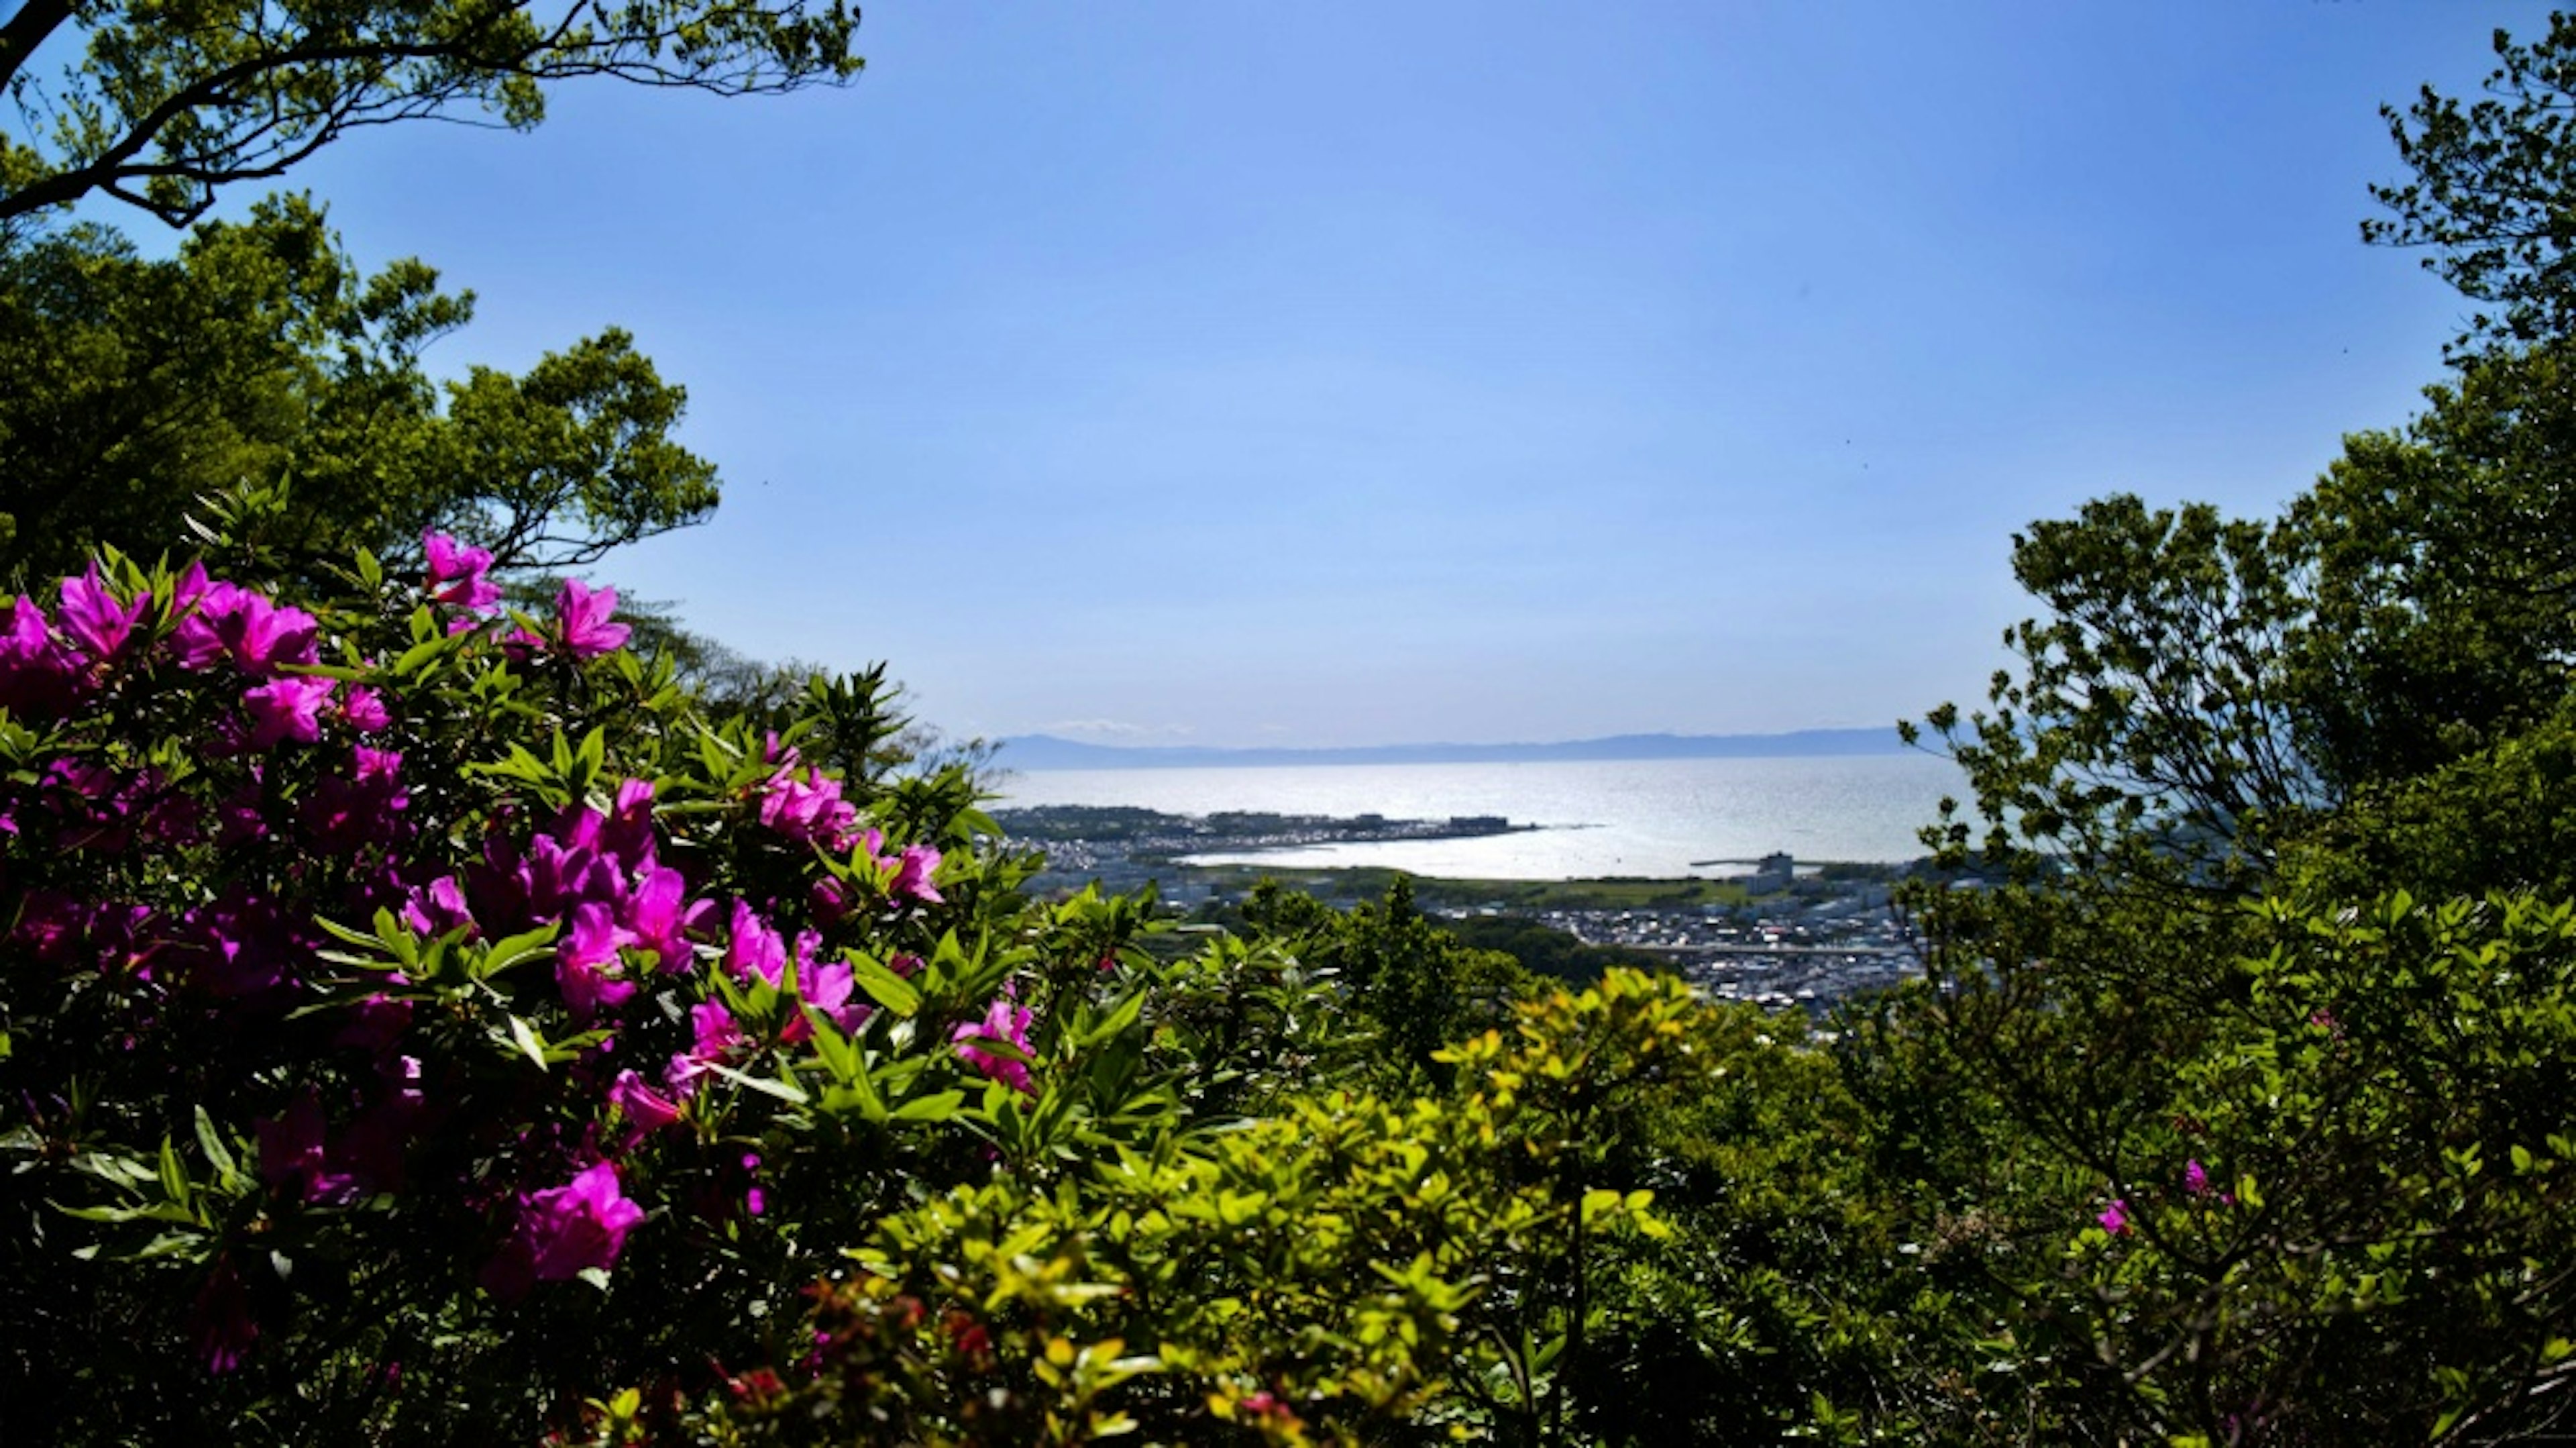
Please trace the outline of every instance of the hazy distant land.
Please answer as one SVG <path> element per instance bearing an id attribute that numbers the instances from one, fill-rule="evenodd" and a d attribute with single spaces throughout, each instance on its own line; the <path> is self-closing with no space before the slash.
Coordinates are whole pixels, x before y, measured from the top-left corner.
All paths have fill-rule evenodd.
<path id="1" fill-rule="evenodd" d="M 1042 734 L 1004 737 L 996 762 L 1004 768 L 1037 771 L 1090 769 L 1287 767 L 1329 765 L 1471 763 L 1843 756 L 1893 754 L 1906 751 L 1893 728 L 1814 729 L 1784 733 L 1716 735 L 1636 734 L 1552 743 L 1457 744 L 1442 743 L 1322 748 L 1226 748 L 1203 746 L 1118 746 L 1087 743 Z"/>

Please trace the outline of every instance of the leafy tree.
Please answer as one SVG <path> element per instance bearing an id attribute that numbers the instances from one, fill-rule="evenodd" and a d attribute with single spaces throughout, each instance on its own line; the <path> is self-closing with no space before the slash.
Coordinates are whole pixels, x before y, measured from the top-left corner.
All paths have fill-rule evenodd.
<path id="1" fill-rule="evenodd" d="M 627 3 L 518 0 L 325 0 L 283 8 L 242 1 L 184 8 L 24 0 L 0 29 L 0 78 L 18 122 L 0 135 L 0 225 L 99 193 L 136 206 L 175 226 L 199 219 L 226 185 L 275 177 L 348 131 L 417 118 L 488 119 L 521 130 L 542 120 L 546 84 L 589 75 L 725 94 L 776 92 L 852 78 L 863 64 L 850 48 L 859 13 L 843 0 L 809 6 L 805 0 L 631 0 Z M 63 54 L 49 78 L 38 66 L 48 47 Z"/>
<path id="2" fill-rule="evenodd" d="M 2492 36 L 2500 65 L 2485 81 L 2486 96 L 2467 105 L 2426 86 L 2408 111 L 2381 109 L 2401 157 L 2415 174 L 2409 182 L 2372 187 L 2373 194 L 2394 216 L 2364 221 L 2361 235 L 2371 243 L 2433 249 L 2422 263 L 2487 310 L 2474 314 L 2461 348 L 2532 342 L 2576 331 L 2576 152 L 2576 17 L 2553 12 L 2544 38 L 2520 45 L 2501 27 Z"/>
<path id="3" fill-rule="evenodd" d="M 273 547 L 272 567 L 306 575 L 361 545 L 387 558 L 415 558 L 421 531 L 437 527 L 490 550 L 503 570 L 577 567 L 621 544 L 703 519 L 718 500 L 715 467 L 670 439 L 687 399 L 615 328 L 543 358 L 523 376 L 478 366 L 442 389 L 421 368 L 422 349 L 471 319 L 472 295 L 440 291 L 435 270 L 409 259 L 368 276 L 344 255 L 319 206 L 293 196 L 263 202 L 245 222 L 202 225 L 170 260 L 149 260 L 103 227 L 69 227 L 0 246 L 0 469 L 11 477 L 0 571 L 32 577 L 69 571 L 101 543 L 144 557 L 188 545 L 183 520 L 203 496 L 243 483 L 288 483 L 287 500 L 241 529 Z"/>
<path id="4" fill-rule="evenodd" d="M 2554 340 L 2523 348 L 2492 350 L 2463 363 L 2454 382 L 2427 388 L 2428 409 L 2400 430 L 2357 433 L 2319 484 L 2294 502 L 2284 519 L 2308 571 L 2309 615 L 2292 655 L 2307 753 L 2346 790 L 2418 776 L 2531 727 L 2557 707 L 2576 645 L 2576 493 L 2569 481 L 2576 458 L 2576 343 Z"/>
<path id="5" fill-rule="evenodd" d="M 1411 879 L 1398 874 L 1382 900 L 1339 913 L 1309 897 L 1262 880 L 1246 905 L 1246 924 L 1254 939 L 1278 943 L 1341 985 L 1351 1012 L 1375 1033 L 1371 1060 L 1381 1079 L 1399 1088 L 1448 1082 L 1452 1071 L 1439 1057 L 1443 1049 L 1500 1019 L 1511 1002 L 1527 993 L 1531 981 L 1509 954 L 1468 947 L 1415 905 Z"/>
<path id="6" fill-rule="evenodd" d="M 2022 671 L 1998 671 L 1988 691 L 1992 712 L 1963 716 L 1946 704 L 1927 720 L 1967 771 L 1986 825 L 1984 847 L 2001 858 L 2032 850 L 2087 872 L 2116 868 L 2198 888 L 2222 888 L 2268 861 L 2280 831 L 2330 798 L 2313 764 L 2299 748 L 2284 649 L 2307 613 L 2295 566 L 2276 529 L 2223 517 L 2205 505 L 2158 511 L 2125 494 L 2087 504 L 2076 519 L 2039 522 L 2013 540 L 2013 571 L 2050 612 L 2006 631 Z M 1962 822 L 1941 839 L 1953 851 L 1965 850 L 1971 836 Z"/>

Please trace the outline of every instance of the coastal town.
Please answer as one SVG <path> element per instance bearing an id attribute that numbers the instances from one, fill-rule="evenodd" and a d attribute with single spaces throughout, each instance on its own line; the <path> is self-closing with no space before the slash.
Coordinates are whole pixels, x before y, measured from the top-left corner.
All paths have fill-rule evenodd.
<path id="1" fill-rule="evenodd" d="M 1497 917 L 1528 921 L 1582 942 L 1669 965 L 1712 996 L 1816 1013 L 1921 972 L 1913 940 L 1892 905 L 1891 891 L 1915 866 L 1871 863 L 1804 863 L 1779 852 L 1757 860 L 1709 863 L 1730 873 L 1671 880 L 1494 881 L 1418 879 L 1414 896 L 1424 910 L 1464 924 Z M 1188 816 L 1127 807 L 1049 806 L 995 812 L 1009 842 L 1044 852 L 1047 868 L 1031 882 L 1038 891 L 1070 892 L 1092 882 L 1119 892 L 1152 884 L 1170 907 L 1208 919 L 1219 918 L 1266 878 L 1342 907 L 1378 898 L 1394 875 L 1385 869 L 1190 863 L 1196 857 L 1336 844 L 1465 837 L 1534 828 L 1491 816 L 1409 821 L 1370 814 L 1344 818 L 1233 812 Z"/>

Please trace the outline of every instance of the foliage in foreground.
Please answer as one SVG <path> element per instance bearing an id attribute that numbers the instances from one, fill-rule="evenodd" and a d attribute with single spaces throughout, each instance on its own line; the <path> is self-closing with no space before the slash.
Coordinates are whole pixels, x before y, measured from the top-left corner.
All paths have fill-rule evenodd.
<path id="1" fill-rule="evenodd" d="M 1414 911 L 1408 887 L 1348 914 L 1270 891 L 1234 935 L 1180 944 L 1140 899 L 1030 900 L 959 767 L 890 777 L 882 674 L 718 703 L 629 642 L 610 595 L 574 581 L 503 611 L 491 554 L 439 533 L 332 573 L 246 528 L 205 567 L 141 566 L 118 554 L 0 610 L 0 1421 L 39 1442 L 1221 1442 L 2386 1444 L 2502 1442 L 2567 1432 L 2576 1356 L 2576 875 L 2565 291 L 2564 235 L 2519 221 L 2565 170 L 2556 112 L 2576 34 L 2562 22 L 2498 76 L 2513 105 L 2418 107 L 2396 238 L 2458 249 L 2462 286 L 2506 308 L 2408 428 L 2357 435 L 2320 485 L 2268 523 L 2110 498 L 2017 540 L 2015 567 L 2041 603 L 1982 714 L 1935 713 L 1977 796 L 1932 842 L 1992 888 L 1911 887 L 1929 978 L 1849 1011 L 1823 1034 L 1619 969 L 1580 992 L 1549 988 Z M 378 314 L 332 279 L 315 314 L 410 329 L 438 313 L 398 277 Z"/>

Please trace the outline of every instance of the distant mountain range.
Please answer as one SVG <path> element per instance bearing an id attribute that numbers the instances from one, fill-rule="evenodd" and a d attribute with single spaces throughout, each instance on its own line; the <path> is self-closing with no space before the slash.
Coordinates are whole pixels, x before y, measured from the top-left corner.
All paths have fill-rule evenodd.
<path id="1" fill-rule="evenodd" d="M 1200 746 L 1108 746 L 1039 735 L 1004 737 L 996 762 L 1004 768 L 1032 771 L 1190 767 L 1268 767 L 1377 764 L 1482 763 L 1713 758 L 1847 756 L 1904 753 L 1893 727 L 1853 729 L 1818 729 L 1776 734 L 1703 735 L 1637 734 L 1555 743 L 1477 744 L 1425 744 L 1327 748 L 1223 748 Z"/>

